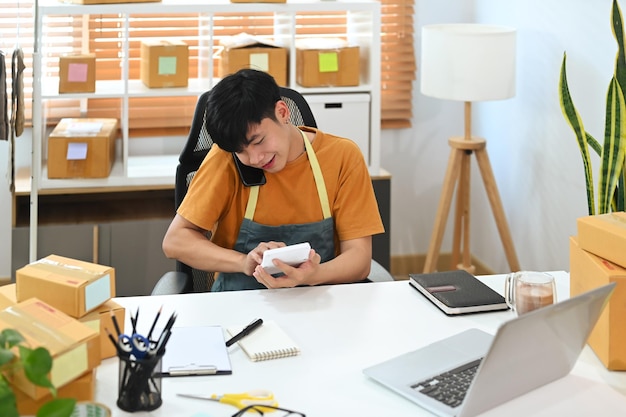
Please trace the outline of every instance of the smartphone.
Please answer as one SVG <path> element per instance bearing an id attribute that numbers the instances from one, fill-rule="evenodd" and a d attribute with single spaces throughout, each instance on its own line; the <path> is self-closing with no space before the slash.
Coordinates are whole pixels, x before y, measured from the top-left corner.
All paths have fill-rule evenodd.
<path id="1" fill-rule="evenodd" d="M 263 254 L 263 259 L 261 265 L 268 274 L 277 274 L 283 272 L 275 266 L 272 261 L 276 259 L 280 260 L 288 265 L 296 267 L 308 260 L 311 247 L 308 242 L 306 242 L 278 248 L 266 250 Z"/>

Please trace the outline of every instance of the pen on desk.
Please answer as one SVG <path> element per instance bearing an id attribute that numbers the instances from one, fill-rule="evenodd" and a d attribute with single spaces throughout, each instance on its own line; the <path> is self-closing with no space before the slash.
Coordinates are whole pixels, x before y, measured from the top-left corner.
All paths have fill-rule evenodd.
<path id="1" fill-rule="evenodd" d="M 131 315 L 132 333 L 133 334 L 137 333 L 136 332 L 138 320 L 139 312 L 139 307 L 137 307 L 137 309 L 134 319 Z"/>
<path id="2" fill-rule="evenodd" d="M 150 342 L 151 336 L 152 334 L 159 318 L 163 307 L 161 306 L 156 315 L 148 333 L 147 338 Z"/>
<path id="3" fill-rule="evenodd" d="M 235 335 L 227 341 L 226 342 L 226 346 L 228 347 L 235 343 L 252 332 L 263 324 L 263 320 L 261 319 L 257 319 L 243 329 L 242 331 Z"/>
<path id="4" fill-rule="evenodd" d="M 121 331 L 116 317 L 113 310 L 110 310 L 111 319 L 115 328 L 118 338 L 121 334 Z"/>

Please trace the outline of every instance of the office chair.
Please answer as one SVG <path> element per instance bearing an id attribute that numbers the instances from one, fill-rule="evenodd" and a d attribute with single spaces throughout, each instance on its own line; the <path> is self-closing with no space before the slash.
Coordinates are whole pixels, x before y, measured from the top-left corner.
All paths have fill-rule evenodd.
<path id="1" fill-rule="evenodd" d="M 182 203 L 190 183 L 211 147 L 213 142 L 206 128 L 206 105 L 210 91 L 208 91 L 199 96 L 187 141 L 179 157 L 175 180 L 175 205 L 176 209 Z M 174 294 L 209 291 L 214 281 L 214 273 L 194 269 L 181 262 L 176 261 L 177 270 L 164 274 L 153 288 L 152 295 Z M 285 87 L 280 87 L 280 95 L 290 109 L 290 122 L 296 126 L 307 126 L 316 128 L 317 124 L 310 108 L 303 96 L 296 91 Z M 394 277 L 373 259 L 369 278 L 370 281 L 392 281 Z M 207 240 L 211 237 L 208 231 Z"/>

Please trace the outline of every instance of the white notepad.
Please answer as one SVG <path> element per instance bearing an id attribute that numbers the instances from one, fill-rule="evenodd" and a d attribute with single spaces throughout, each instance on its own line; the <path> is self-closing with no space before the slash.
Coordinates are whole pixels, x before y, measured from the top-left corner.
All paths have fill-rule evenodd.
<path id="1" fill-rule="evenodd" d="M 242 349 L 252 361 L 260 361 L 298 355 L 300 353 L 300 349 L 292 339 L 274 321 L 264 321 L 264 323 L 257 329 L 237 342 Z M 228 327 L 227 330 L 231 337 L 240 332 L 245 326 Z"/>

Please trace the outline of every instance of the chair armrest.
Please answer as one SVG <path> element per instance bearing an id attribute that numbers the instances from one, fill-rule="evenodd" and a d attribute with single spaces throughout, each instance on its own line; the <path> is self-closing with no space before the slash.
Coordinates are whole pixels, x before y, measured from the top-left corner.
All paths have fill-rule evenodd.
<path id="1" fill-rule="evenodd" d="M 171 271 L 164 274 L 155 285 L 150 295 L 162 295 L 181 294 L 191 292 L 193 285 L 193 280 L 186 272 Z"/>
<path id="2" fill-rule="evenodd" d="M 381 265 L 376 261 L 372 258 L 371 264 L 371 268 L 370 273 L 368 277 L 370 281 L 375 282 L 394 281 L 394 279 L 390 272 L 389 272 Z"/>

